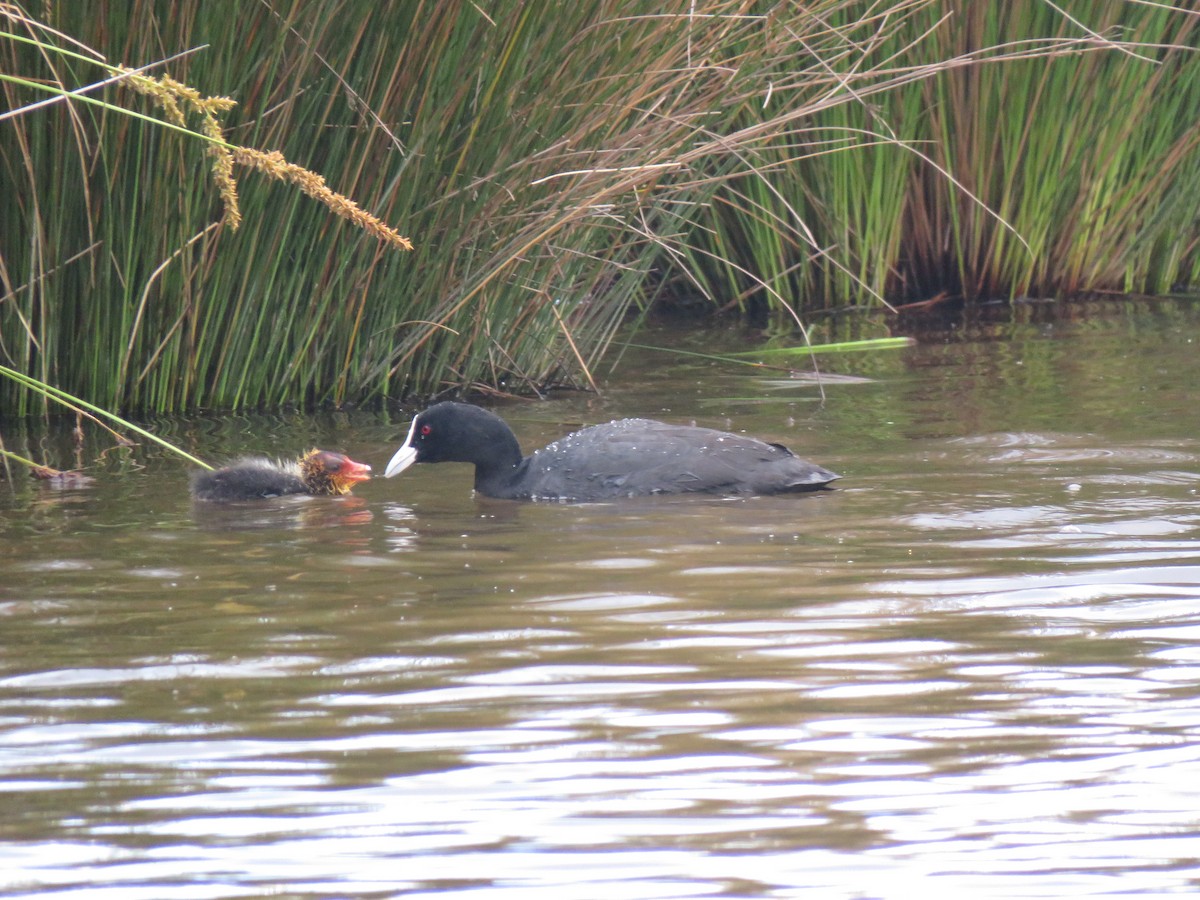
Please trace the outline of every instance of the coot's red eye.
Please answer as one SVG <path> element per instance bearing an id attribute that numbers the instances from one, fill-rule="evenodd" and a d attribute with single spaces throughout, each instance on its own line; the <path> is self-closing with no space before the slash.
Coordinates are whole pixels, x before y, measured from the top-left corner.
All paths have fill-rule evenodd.
<path id="1" fill-rule="evenodd" d="M 428 436 L 432 432 L 432 428 L 427 423 L 421 426 L 420 432 L 422 436 Z"/>

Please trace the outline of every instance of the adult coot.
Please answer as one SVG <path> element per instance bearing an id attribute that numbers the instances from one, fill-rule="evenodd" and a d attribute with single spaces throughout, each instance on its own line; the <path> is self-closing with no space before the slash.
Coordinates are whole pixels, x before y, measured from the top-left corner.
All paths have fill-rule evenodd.
<path id="1" fill-rule="evenodd" d="M 340 495 L 348 493 L 356 483 L 370 479 L 371 466 L 356 462 L 339 453 L 314 449 L 296 461 L 283 463 L 261 458 L 243 458 L 221 469 L 197 474 L 192 480 L 191 493 L 196 500 L 222 502 L 262 499 L 295 494 L 326 495 Z"/>
<path id="2" fill-rule="evenodd" d="M 667 424 L 647 419 L 626 419 L 584 428 L 524 458 L 512 430 L 497 414 L 465 403 L 442 402 L 420 413 L 413 421 L 403 445 L 390 460 L 384 474 L 390 478 L 415 463 L 457 461 L 475 464 L 475 491 L 494 498 L 592 501 L 634 496 L 696 492 L 716 494 L 773 493 L 815 490 L 840 476 L 796 456 L 784 446 L 711 429 Z"/>

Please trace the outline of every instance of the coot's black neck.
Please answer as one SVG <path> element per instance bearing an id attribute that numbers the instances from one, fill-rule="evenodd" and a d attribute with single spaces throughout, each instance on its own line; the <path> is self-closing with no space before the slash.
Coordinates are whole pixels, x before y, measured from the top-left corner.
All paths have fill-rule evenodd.
<path id="1" fill-rule="evenodd" d="M 503 420 L 489 412 L 476 423 L 478 429 L 468 441 L 472 446 L 471 461 L 475 463 L 475 491 L 490 496 L 505 496 L 514 481 L 529 464 L 524 458 L 519 444 L 513 432 Z"/>
<path id="2" fill-rule="evenodd" d="M 487 464 L 476 463 L 474 486 L 476 492 L 486 496 L 504 498 L 518 498 L 519 491 L 515 487 L 529 466 L 529 459 L 521 457 L 518 448 L 515 461 L 502 464 L 490 460 Z"/>

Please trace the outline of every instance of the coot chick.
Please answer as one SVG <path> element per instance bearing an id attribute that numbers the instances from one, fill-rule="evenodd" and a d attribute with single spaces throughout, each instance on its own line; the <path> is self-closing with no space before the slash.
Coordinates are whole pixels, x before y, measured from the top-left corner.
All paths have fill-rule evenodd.
<path id="1" fill-rule="evenodd" d="M 197 474 L 192 480 L 191 493 L 196 500 L 220 502 L 263 499 L 296 494 L 323 495 L 340 495 L 348 493 L 356 483 L 370 479 L 370 466 L 356 462 L 339 453 L 314 449 L 296 461 L 283 463 L 263 458 L 242 458 L 221 469 Z"/>
<path id="2" fill-rule="evenodd" d="M 467 404 L 444 401 L 425 410 L 414 419 L 403 445 L 390 460 L 384 474 L 390 478 L 417 462 L 466 462 L 475 464 L 475 491 L 488 497 L 524 500 L 595 501 L 635 496 L 697 492 L 713 494 L 764 494 L 816 490 L 840 476 L 798 457 L 782 445 L 706 428 L 673 425 L 647 419 L 625 419 L 579 430 L 524 458 L 511 428 L 495 413 Z"/>

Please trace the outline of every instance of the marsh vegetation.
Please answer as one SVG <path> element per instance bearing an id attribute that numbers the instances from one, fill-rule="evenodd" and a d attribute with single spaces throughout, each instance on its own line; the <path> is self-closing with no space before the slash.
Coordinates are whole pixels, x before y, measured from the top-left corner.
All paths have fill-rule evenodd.
<path id="1" fill-rule="evenodd" d="M 818 312 L 929 300 L 1065 295 L 1098 290 L 1158 293 L 1197 282 L 1195 198 L 1200 182 L 1193 111 L 1200 103 L 1199 16 L 1169 3 L 925 0 L 695 3 L 353 2 L 313 0 L 239 4 L 233 16 L 195 0 L 0 6 L 0 196 L 0 364 L 110 410 L 138 412 L 361 404 L 463 389 L 529 393 L 560 385 L 590 387 L 619 330 L 658 303 L 706 317 L 721 310 L 768 316 L 781 331 L 815 327 L 815 339 L 885 336 L 886 320 L 820 319 Z M 306 171 L 414 244 L 409 252 L 304 194 Z M 163 77 L 218 107 L 216 133 L 199 106 L 172 117 L 145 82 Z M 0 378 L 0 409 L 20 414 L 45 402 L 18 380 Z M 230 192 L 235 190 L 240 227 L 232 228 Z"/>

